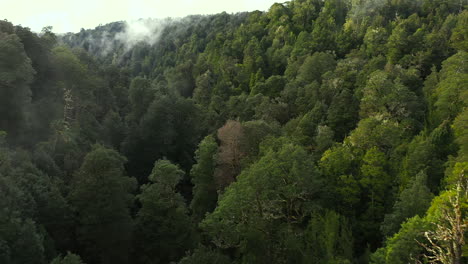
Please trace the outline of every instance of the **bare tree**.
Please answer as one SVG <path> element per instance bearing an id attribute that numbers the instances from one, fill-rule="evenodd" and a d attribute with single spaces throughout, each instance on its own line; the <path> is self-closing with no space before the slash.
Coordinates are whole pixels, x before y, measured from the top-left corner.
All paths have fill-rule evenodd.
<path id="1" fill-rule="evenodd" d="M 426 251 L 428 253 L 422 255 L 422 259 L 425 259 L 429 263 L 456 264 L 462 264 L 462 249 L 465 244 L 464 234 L 467 230 L 468 223 L 468 219 L 463 205 L 466 201 L 468 196 L 468 177 L 465 177 L 464 171 L 462 171 L 456 184 L 453 188 L 454 195 L 450 197 L 442 211 L 441 217 L 438 223 L 433 223 L 435 227 L 435 231 L 428 231 L 424 233 L 425 238 L 427 239 L 428 243 L 422 243 L 418 242 Z M 418 260 L 417 263 L 424 263 Z"/>
<path id="2" fill-rule="evenodd" d="M 214 175 L 219 189 L 223 189 L 233 182 L 240 171 L 241 167 L 241 160 L 245 155 L 243 148 L 242 142 L 244 135 L 242 126 L 240 121 L 228 120 L 225 125 L 218 130 L 218 138 L 220 142 L 218 157 L 218 165 Z"/>

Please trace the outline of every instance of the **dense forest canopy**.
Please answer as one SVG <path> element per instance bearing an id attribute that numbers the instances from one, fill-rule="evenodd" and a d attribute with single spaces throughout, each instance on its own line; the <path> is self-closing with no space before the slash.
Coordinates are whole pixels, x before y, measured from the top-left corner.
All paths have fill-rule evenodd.
<path id="1" fill-rule="evenodd" d="M 49 26 L 38 34 L 8 21 L 0 21 L 0 263 L 10 264 L 210 263 L 308 263 L 341 264 L 468 263 L 467 229 L 468 187 L 468 6 L 467 0 L 294 0 L 272 5 L 267 12 L 228 13 L 163 20 L 147 19 L 131 22 L 117 22 L 74 33 L 56 35 Z"/>

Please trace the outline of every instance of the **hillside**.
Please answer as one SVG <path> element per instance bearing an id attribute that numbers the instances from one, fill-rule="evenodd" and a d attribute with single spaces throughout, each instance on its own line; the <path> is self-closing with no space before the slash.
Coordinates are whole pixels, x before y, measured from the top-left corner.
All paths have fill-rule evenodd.
<path id="1" fill-rule="evenodd" d="M 37 34 L 5 20 L 0 22 L 0 264 L 123 263 L 217 263 L 304 263 L 345 264 L 468 263 L 467 228 L 468 180 L 468 3 L 464 0 L 295 0 L 271 6 L 267 12 L 224 13 L 175 19 L 144 19 L 118 22 L 57 36 L 50 27 Z"/>

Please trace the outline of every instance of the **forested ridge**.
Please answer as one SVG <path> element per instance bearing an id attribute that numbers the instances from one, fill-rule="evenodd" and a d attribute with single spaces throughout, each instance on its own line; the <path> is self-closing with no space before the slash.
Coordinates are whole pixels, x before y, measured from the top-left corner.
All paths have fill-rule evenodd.
<path id="1" fill-rule="evenodd" d="M 267 12 L 191 16 L 181 19 L 141 20 L 136 34 L 128 22 L 115 22 L 77 33 L 55 34 L 49 26 L 39 33 L 5 20 L 0 21 L 0 264 L 56 264 L 173 263 L 186 264 L 269 263 L 345 264 L 468 263 L 467 229 L 468 185 L 468 4 L 466 0 L 295 0 L 271 6 Z"/>

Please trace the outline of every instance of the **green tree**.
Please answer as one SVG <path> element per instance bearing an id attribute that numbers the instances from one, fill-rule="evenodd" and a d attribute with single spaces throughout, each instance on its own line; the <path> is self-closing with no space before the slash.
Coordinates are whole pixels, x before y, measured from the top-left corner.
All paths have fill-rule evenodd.
<path id="1" fill-rule="evenodd" d="M 335 59 L 332 54 L 321 52 L 317 52 L 312 55 L 306 58 L 302 65 L 299 69 L 297 77 L 298 80 L 306 84 L 310 83 L 314 81 L 321 83 L 322 75 L 328 71 L 333 70 L 336 65 Z"/>
<path id="2" fill-rule="evenodd" d="M 5 33 L 0 31 L 0 101 L 0 130 L 4 130 L 8 133 L 8 137 L 12 140 L 17 140 L 27 127 L 27 112 L 31 99 L 31 91 L 29 85 L 33 80 L 35 72 L 31 64 L 31 60 L 27 56 L 24 50 L 23 44 L 17 35 Z"/>
<path id="3" fill-rule="evenodd" d="M 375 245 L 380 240 L 379 229 L 379 223 L 383 220 L 387 202 L 389 199 L 391 184 L 391 178 L 387 171 L 388 162 L 387 158 L 383 152 L 379 151 L 377 147 L 373 147 L 367 151 L 363 158 L 363 163 L 361 167 L 361 176 L 358 183 L 361 185 L 365 199 L 364 212 L 360 217 L 360 224 L 366 238 L 366 241 L 370 241 Z"/>
<path id="4" fill-rule="evenodd" d="M 0 261 L 7 264 L 26 263 L 40 264 L 44 263 L 44 238 L 36 224 L 32 219 L 32 208 L 31 200 L 26 193 L 22 192 L 15 183 L 0 171 L 0 190 L 2 194 L 2 199 L 0 199 L 0 210 L 2 210 L 2 214 L 0 214 Z"/>
<path id="5" fill-rule="evenodd" d="M 224 255 L 219 253 L 217 250 L 213 250 L 209 248 L 202 246 L 194 250 L 194 252 L 190 255 L 185 257 L 179 262 L 177 263 L 182 264 L 197 264 L 202 263 L 223 264 L 231 264 L 232 262 L 230 258 Z"/>
<path id="6" fill-rule="evenodd" d="M 318 17 L 315 21 L 311 35 L 313 40 L 312 45 L 314 51 L 327 51 L 335 50 L 336 48 L 337 23 L 336 18 L 333 13 L 334 13 L 335 9 L 332 2 L 341 2 L 339 1 L 325 1 L 325 7 L 321 11 Z"/>
<path id="7" fill-rule="evenodd" d="M 341 264 L 352 263 L 353 255 L 353 238 L 349 223 L 346 218 L 333 211 L 327 211 L 313 214 L 305 232 L 305 237 L 311 252 L 304 253 L 310 255 L 310 260 L 314 263 L 339 263 Z"/>
<path id="8" fill-rule="evenodd" d="M 241 261 L 261 263 L 274 262 L 302 261 L 303 255 L 298 253 L 306 246 L 300 240 L 300 226 L 310 213 L 321 188 L 320 179 L 306 152 L 299 147 L 291 144 L 286 144 L 275 150 L 269 149 L 259 161 L 253 164 L 239 175 L 236 182 L 231 184 L 221 198 L 215 211 L 207 216 L 200 226 L 211 236 L 213 242 L 220 248 L 231 248 L 241 254 Z"/>
<path id="9" fill-rule="evenodd" d="M 359 117 L 358 116 L 359 109 L 358 102 L 351 91 L 348 89 L 345 89 L 335 96 L 334 96 L 330 105 L 327 112 L 327 118 L 326 122 L 329 127 L 334 131 L 335 135 L 335 139 L 340 141 L 346 137 L 347 135 L 356 125 Z"/>
<path id="10" fill-rule="evenodd" d="M 119 114 L 111 110 L 105 116 L 103 120 L 102 125 L 103 130 L 102 133 L 103 137 L 103 141 L 109 146 L 117 150 L 119 149 L 121 144 L 125 137 L 126 128 L 122 119 Z"/>
<path id="11" fill-rule="evenodd" d="M 370 257 L 370 263 L 375 264 L 388 264 L 392 263 L 399 264 L 404 264 L 413 262 L 416 258 L 422 254 L 422 247 L 416 241 L 423 241 L 424 237 L 423 233 L 427 229 L 429 225 L 427 220 L 418 216 L 409 219 L 401 225 L 400 231 L 386 241 L 385 246 L 375 251 Z"/>
<path id="12" fill-rule="evenodd" d="M 394 22 L 396 25 L 388 39 L 387 46 L 387 57 L 389 61 L 394 64 L 403 63 L 408 65 L 408 59 L 411 59 L 412 54 L 417 52 L 421 47 L 419 44 L 422 42 L 422 38 L 424 34 L 424 29 L 421 28 L 421 19 L 417 14 L 413 14 L 406 19 Z"/>
<path id="13" fill-rule="evenodd" d="M 168 263 L 180 259 L 183 255 L 185 251 L 191 248 L 193 242 L 191 222 L 188 215 L 188 211 L 183 198 L 176 190 L 177 186 L 185 173 L 179 167 L 166 160 L 158 160 L 155 164 L 149 179 L 151 183 L 146 184 L 141 187 L 141 194 L 136 197 L 141 204 L 141 208 L 138 212 L 136 219 L 135 236 L 137 243 L 134 257 L 138 263 Z"/>
<path id="14" fill-rule="evenodd" d="M 369 27 L 368 26 L 366 33 L 364 37 L 364 48 L 366 52 L 366 54 L 370 57 L 381 55 L 384 55 L 386 50 L 385 48 L 385 44 L 387 43 L 388 38 L 388 34 L 385 28 L 377 27 L 379 28 Z"/>
<path id="15" fill-rule="evenodd" d="M 122 152 L 125 154 L 129 161 L 126 167 L 130 175 L 136 177 L 141 183 L 145 183 L 154 163 L 154 161 L 165 157 L 170 160 L 176 162 L 185 169 L 189 170 L 193 162 L 193 154 L 200 139 L 200 135 L 204 128 L 202 124 L 200 109 L 196 106 L 192 100 L 183 98 L 174 94 L 165 94 L 160 92 L 151 104 L 137 126 L 130 128 L 127 136 L 122 145 Z"/>
<path id="16" fill-rule="evenodd" d="M 276 75 L 269 77 L 265 82 L 261 82 L 257 83 L 253 86 L 251 91 L 251 95 L 254 95 L 260 93 L 266 96 L 273 97 L 273 98 L 277 97 L 284 88 L 286 81 L 284 77 Z"/>
<path id="17" fill-rule="evenodd" d="M 138 123 L 145 113 L 153 100 L 155 93 L 154 89 L 151 86 L 150 80 L 141 77 L 137 77 L 132 80 L 130 85 L 129 92 L 129 100 L 132 110 L 129 117 L 131 121 Z"/>
<path id="18" fill-rule="evenodd" d="M 84 264 L 79 256 L 75 254 L 68 252 L 67 253 L 65 256 L 59 256 L 53 259 L 50 263 L 51 264 Z"/>
<path id="19" fill-rule="evenodd" d="M 350 142 L 354 146 L 363 149 L 369 149 L 375 146 L 379 147 L 381 150 L 386 152 L 391 150 L 399 145 L 402 139 L 403 135 L 402 127 L 398 125 L 398 123 L 383 119 L 380 117 L 370 117 L 372 118 L 361 119 L 358 124 L 357 128 L 352 131 L 349 137 L 345 139 L 345 142 Z"/>
<path id="20" fill-rule="evenodd" d="M 193 97 L 196 102 L 203 105 L 208 105 L 210 101 L 212 93 L 212 92 L 215 82 L 213 75 L 213 73 L 209 70 L 204 73 L 196 78 L 196 86 L 194 90 Z"/>
<path id="21" fill-rule="evenodd" d="M 130 207 L 133 200 L 132 192 L 135 185 L 135 180 L 124 175 L 124 166 L 125 158 L 113 150 L 97 145 L 91 152 L 87 154 L 80 169 L 74 176 L 70 196 L 70 200 L 76 211 L 76 230 L 79 242 L 82 249 L 81 255 L 87 263 L 127 263 L 131 260 L 128 257 L 132 231 L 132 220 L 130 216 Z"/>
<path id="22" fill-rule="evenodd" d="M 363 95 L 360 106 L 360 115 L 364 118 L 379 114 L 393 118 L 399 122 L 407 123 L 407 126 L 413 129 L 420 128 L 422 124 L 417 121 L 421 119 L 423 114 L 421 108 L 418 97 L 398 80 L 394 82 L 390 79 L 387 73 L 380 71 L 372 73 L 363 91 Z"/>
<path id="23" fill-rule="evenodd" d="M 391 236 L 399 230 L 400 224 L 407 220 L 407 219 L 417 215 L 423 217 L 432 200 L 433 196 L 426 184 L 426 179 L 427 177 L 425 173 L 421 171 L 414 178 L 411 184 L 407 188 L 402 191 L 393 207 L 392 213 L 386 215 L 381 227 L 382 232 L 386 237 Z"/>
<path id="24" fill-rule="evenodd" d="M 463 12 L 458 15 L 457 22 L 455 29 L 454 29 L 451 37 L 450 40 L 452 42 L 452 46 L 456 48 L 458 50 L 468 52 L 468 28 L 467 30 L 468 24 L 468 11 L 464 10 Z"/>
<path id="25" fill-rule="evenodd" d="M 216 166 L 218 146 L 213 136 L 206 136 L 200 143 L 198 149 L 195 153 L 196 165 L 195 163 L 190 172 L 191 180 L 194 185 L 193 190 L 193 196 L 190 207 L 197 221 L 201 221 L 204 217 L 206 213 L 212 212 L 216 206 L 217 198 L 217 190 L 214 178 L 214 174 Z"/>
<path id="26" fill-rule="evenodd" d="M 467 104 L 467 94 L 466 89 L 463 88 L 468 79 L 468 68 L 464 63 L 468 58 L 468 52 L 459 52 L 443 62 L 443 66 L 440 75 L 440 81 L 434 91 L 435 99 L 434 105 L 433 118 L 437 122 L 433 125 L 438 125 L 447 119 L 451 120 L 457 116 Z"/>

